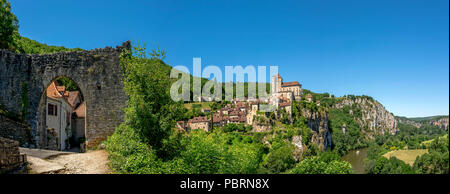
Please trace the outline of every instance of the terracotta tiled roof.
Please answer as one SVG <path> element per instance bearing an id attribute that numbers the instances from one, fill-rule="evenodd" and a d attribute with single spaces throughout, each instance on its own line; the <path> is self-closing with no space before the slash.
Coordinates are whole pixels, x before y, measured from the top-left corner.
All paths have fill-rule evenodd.
<path id="1" fill-rule="evenodd" d="M 47 97 L 56 98 L 61 98 L 62 96 L 58 91 L 55 82 L 52 82 L 48 87 L 46 91 L 46 93 Z"/>
<path id="2" fill-rule="evenodd" d="M 223 117 L 217 116 L 213 116 L 213 123 L 218 123 L 223 121 Z"/>
<path id="3" fill-rule="evenodd" d="M 78 91 L 72 91 L 74 92 L 69 92 L 67 100 L 68 100 L 69 104 L 73 107 L 75 107 L 75 102 L 79 96 L 80 94 L 80 92 Z M 81 102 L 81 99 L 80 100 Z"/>
<path id="4" fill-rule="evenodd" d="M 235 111 L 237 110 L 230 112 L 229 115 L 232 116 L 236 116 L 240 115 L 239 111 Z"/>
<path id="5" fill-rule="evenodd" d="M 282 102 L 284 103 L 280 103 L 279 106 L 282 107 L 291 106 L 291 103 L 289 102 Z"/>
<path id="6" fill-rule="evenodd" d="M 191 119 L 187 122 L 190 123 L 195 123 L 204 122 L 208 122 L 210 121 L 206 118 L 208 117 L 195 117 Z"/>
<path id="7" fill-rule="evenodd" d="M 66 89 L 65 86 L 56 86 L 57 90 L 60 92 L 65 92 Z"/>
<path id="8" fill-rule="evenodd" d="M 238 102 L 236 105 L 237 108 L 245 108 L 246 106 L 246 104 L 242 102 Z"/>
<path id="9" fill-rule="evenodd" d="M 240 120 L 240 118 L 238 117 L 237 117 L 230 118 L 230 121 L 235 122 L 239 122 Z"/>
<path id="10" fill-rule="evenodd" d="M 77 117 L 84 118 L 86 113 L 86 105 L 84 101 L 83 103 L 78 106 L 79 107 L 74 110 L 76 111 L 74 111 Z"/>
<path id="11" fill-rule="evenodd" d="M 293 81 L 291 82 L 286 82 L 282 83 L 282 87 L 299 86 L 301 87 L 301 84 L 297 81 Z"/>

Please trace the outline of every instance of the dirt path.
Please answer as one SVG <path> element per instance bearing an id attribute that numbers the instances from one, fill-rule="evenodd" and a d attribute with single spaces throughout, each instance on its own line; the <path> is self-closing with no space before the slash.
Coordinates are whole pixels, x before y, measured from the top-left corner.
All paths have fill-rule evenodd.
<path id="1" fill-rule="evenodd" d="M 58 163 L 66 168 L 58 173 L 66 174 L 107 174 L 111 172 L 108 166 L 108 159 L 107 161 L 108 156 L 106 150 L 98 150 L 85 153 L 80 153 L 64 155 L 60 155 L 54 158 L 49 159 L 50 162 Z"/>
<path id="2" fill-rule="evenodd" d="M 27 154 L 27 159 L 30 164 L 31 173 L 35 173 L 42 174 L 40 173 L 51 174 L 107 174 L 111 172 L 108 166 L 108 153 L 104 150 L 100 150 L 92 151 L 85 153 L 61 152 L 52 151 L 44 150 L 31 150 L 21 149 L 21 152 Z"/>

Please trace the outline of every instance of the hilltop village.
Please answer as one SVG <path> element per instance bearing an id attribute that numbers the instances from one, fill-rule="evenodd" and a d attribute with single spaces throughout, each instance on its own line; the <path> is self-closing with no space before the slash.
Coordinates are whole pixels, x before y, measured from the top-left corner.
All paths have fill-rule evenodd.
<path id="1" fill-rule="evenodd" d="M 256 99 L 246 98 L 241 99 L 235 98 L 229 103 L 225 104 L 217 110 L 212 110 L 209 108 L 202 108 L 201 111 L 205 116 L 200 116 L 194 117 L 186 121 L 178 121 L 175 127 L 181 131 L 188 131 L 198 129 L 209 131 L 216 127 L 222 127 L 231 124 L 243 125 L 247 127 L 251 126 L 253 132 L 261 132 L 270 130 L 272 125 L 270 124 L 271 120 L 267 118 L 261 110 L 262 106 L 267 105 L 275 108 L 275 118 L 281 118 L 286 117 L 291 118 L 292 112 L 292 105 L 293 101 L 301 101 L 303 92 L 302 86 L 298 81 L 284 82 L 279 73 L 278 75 L 272 76 L 271 85 L 271 94 L 269 97 Z M 309 93 L 306 97 L 307 101 L 311 102 L 313 97 Z M 320 105 L 319 100 L 316 104 Z"/>

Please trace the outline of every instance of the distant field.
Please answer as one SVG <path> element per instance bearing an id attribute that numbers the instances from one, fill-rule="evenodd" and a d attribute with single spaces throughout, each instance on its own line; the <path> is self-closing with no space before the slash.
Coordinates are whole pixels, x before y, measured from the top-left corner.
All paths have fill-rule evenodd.
<path id="1" fill-rule="evenodd" d="M 421 145 L 423 145 L 427 146 L 431 144 L 434 140 L 435 139 L 430 139 L 432 140 L 428 140 L 421 143 Z M 439 140 L 447 138 L 448 134 L 445 135 L 439 138 L 441 139 Z"/>
<path id="2" fill-rule="evenodd" d="M 393 156 L 394 156 L 398 159 L 403 161 L 408 164 L 412 166 L 417 156 L 420 156 L 426 153 L 428 153 L 428 150 L 426 149 L 417 149 L 413 150 L 397 150 L 389 152 L 383 155 L 384 157 L 389 158 Z"/>
<path id="3" fill-rule="evenodd" d="M 191 103 L 185 103 L 184 106 L 186 108 L 189 110 L 191 110 L 193 105 L 195 104 L 199 104 L 203 107 L 201 108 L 210 108 L 210 105 L 214 102 L 195 102 Z"/>

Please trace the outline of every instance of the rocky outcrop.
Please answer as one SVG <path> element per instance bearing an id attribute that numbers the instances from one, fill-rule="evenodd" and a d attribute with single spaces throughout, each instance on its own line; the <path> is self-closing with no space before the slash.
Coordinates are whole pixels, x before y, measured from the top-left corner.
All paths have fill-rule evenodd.
<path id="1" fill-rule="evenodd" d="M 444 117 L 437 120 L 434 120 L 430 121 L 430 124 L 436 126 L 437 126 L 443 129 L 448 130 L 449 122 L 449 117 Z"/>
<path id="2" fill-rule="evenodd" d="M 252 132 L 267 132 L 271 130 L 272 130 L 272 124 L 269 119 L 264 116 L 259 115 L 257 116 L 256 116 L 253 122 L 252 127 Z"/>
<path id="3" fill-rule="evenodd" d="M 398 122 L 393 114 L 389 112 L 378 102 L 370 98 L 360 97 L 353 98 L 346 98 L 335 104 L 333 108 L 343 109 L 346 106 L 352 107 L 349 113 L 355 116 L 355 120 L 359 123 L 361 127 L 367 134 L 368 138 L 374 138 L 374 134 L 379 134 L 383 135 L 388 134 L 395 134 L 399 131 L 397 126 Z"/>
<path id="4" fill-rule="evenodd" d="M 411 125 L 417 128 L 423 127 L 421 126 L 423 125 L 419 122 L 414 121 L 409 119 L 405 117 L 397 117 L 398 124 L 399 123 L 407 125 Z"/>
<path id="5" fill-rule="evenodd" d="M 324 111 L 312 111 L 308 109 L 302 109 L 301 114 L 303 116 L 307 119 L 307 125 L 312 131 L 312 135 L 311 142 L 318 145 L 319 149 L 323 151 L 327 149 L 327 148 L 331 148 L 332 142 L 332 134 L 329 128 L 328 119 L 328 114 Z"/>
<path id="6" fill-rule="evenodd" d="M 302 136 L 301 135 L 297 135 L 292 137 L 292 143 L 295 147 L 293 155 L 296 161 L 299 161 L 301 159 L 303 152 L 305 149 L 306 145 L 303 144 Z"/>

